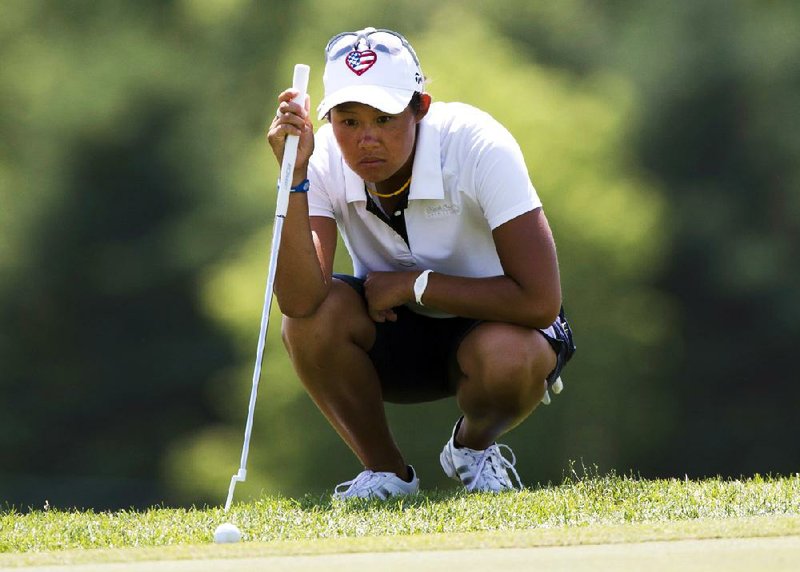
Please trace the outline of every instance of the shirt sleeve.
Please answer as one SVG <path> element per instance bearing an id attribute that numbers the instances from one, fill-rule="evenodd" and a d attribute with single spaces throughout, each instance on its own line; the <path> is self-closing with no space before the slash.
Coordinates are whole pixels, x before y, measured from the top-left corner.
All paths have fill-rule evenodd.
<path id="1" fill-rule="evenodd" d="M 512 219 L 542 206 L 541 201 L 530 179 L 522 152 L 517 142 L 507 130 L 492 119 L 493 124 L 483 130 L 476 146 L 477 152 L 475 160 L 474 182 L 477 199 L 492 230 Z"/>

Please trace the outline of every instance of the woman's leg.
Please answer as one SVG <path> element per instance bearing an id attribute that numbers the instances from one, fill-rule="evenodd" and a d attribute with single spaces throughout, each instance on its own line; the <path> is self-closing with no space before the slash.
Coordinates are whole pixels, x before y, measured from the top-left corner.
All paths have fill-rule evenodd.
<path id="1" fill-rule="evenodd" d="M 379 379 L 368 353 L 375 340 L 375 324 L 368 316 L 363 299 L 353 288 L 338 279 L 334 279 L 327 299 L 313 316 L 306 318 L 283 318 L 283 339 L 295 369 L 310 396 L 337 432 L 368 470 L 393 472 L 405 480 L 409 477 L 406 463 L 388 427 Z"/>
<path id="2" fill-rule="evenodd" d="M 465 336 L 458 349 L 457 360 L 462 374 L 457 385 L 457 402 L 464 415 L 464 419 L 455 438 L 459 445 L 478 450 L 486 449 L 500 436 L 516 426 L 529 416 L 541 401 L 546 387 L 546 378 L 556 365 L 556 354 L 548 342 L 539 331 L 510 324 L 489 322 L 482 323 Z"/>

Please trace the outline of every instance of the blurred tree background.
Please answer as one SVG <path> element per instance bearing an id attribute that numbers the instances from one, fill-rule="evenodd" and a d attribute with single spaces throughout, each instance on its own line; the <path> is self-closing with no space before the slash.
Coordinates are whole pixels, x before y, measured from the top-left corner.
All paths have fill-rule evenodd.
<path id="1" fill-rule="evenodd" d="M 221 503 L 239 462 L 265 278 L 278 169 L 264 142 L 264 128 L 296 61 L 312 65 L 311 104 L 320 101 L 324 43 L 335 33 L 371 25 L 404 32 L 419 53 L 433 99 L 466 101 L 491 112 L 517 136 L 557 237 L 565 301 L 580 350 L 564 374 L 566 391 L 504 440 L 514 448 L 525 483 L 559 481 L 572 462 L 646 476 L 726 476 L 797 472 L 800 456 L 792 421 L 800 404 L 800 387 L 790 362 L 794 342 L 800 339 L 800 106 L 800 6 L 790 0 L 618 1 L 502 2 L 401 0 L 389 5 L 342 1 L 177 0 L 173 1 L 5 0 L 0 27 L 0 503 L 21 508 L 44 505 L 106 508 Z M 360 468 L 303 392 L 281 347 L 277 305 L 273 308 L 247 482 L 236 489 L 238 500 L 265 493 L 322 494 Z M 451 487 L 438 469 L 438 453 L 458 414 L 454 402 L 387 408 L 398 440 L 428 487 Z M 348 272 L 350 262 L 340 248 L 337 269 Z"/>

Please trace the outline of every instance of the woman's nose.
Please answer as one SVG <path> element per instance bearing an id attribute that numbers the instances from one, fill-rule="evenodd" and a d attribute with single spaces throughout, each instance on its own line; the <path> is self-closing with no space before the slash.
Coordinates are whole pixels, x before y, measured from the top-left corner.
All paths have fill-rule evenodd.
<path id="1" fill-rule="evenodd" d="M 361 132 L 359 138 L 359 146 L 362 148 L 367 148 L 375 146 L 378 143 L 378 139 L 376 135 L 375 130 L 369 127 L 365 127 Z"/>

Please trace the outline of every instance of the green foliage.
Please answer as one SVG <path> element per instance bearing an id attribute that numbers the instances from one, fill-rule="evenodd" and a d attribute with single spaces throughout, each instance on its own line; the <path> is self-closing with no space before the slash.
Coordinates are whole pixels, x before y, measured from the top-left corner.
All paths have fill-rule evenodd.
<path id="1" fill-rule="evenodd" d="M 679 450 L 670 451 L 655 468 L 662 471 L 679 459 L 692 466 L 692 475 L 714 474 L 721 466 L 745 473 L 760 471 L 790 472 L 798 464 L 798 456 L 786 431 L 800 400 L 793 355 L 800 310 L 800 275 L 796 261 L 796 247 L 800 242 L 800 225 L 796 216 L 800 185 L 796 157 L 800 147 L 800 116 L 793 105 L 800 92 L 800 73 L 794 63 L 800 55 L 800 5 L 776 1 L 767 9 L 749 1 L 729 2 L 678 3 L 672 10 L 653 2 L 635 13 L 639 18 L 664 22 L 655 38 L 641 30 L 621 41 L 621 46 L 640 50 L 635 68 L 629 53 L 628 66 L 642 72 L 638 80 L 649 105 L 636 139 L 640 162 L 658 176 L 668 190 L 673 224 L 669 261 L 655 285 L 676 299 L 678 361 L 668 356 L 657 365 L 692 387 L 675 394 L 675 407 L 684 413 L 684 420 L 673 429 L 673 438 L 684 444 Z M 659 56 L 662 51 L 675 55 L 667 60 Z M 662 62 L 647 71 L 648 62 Z"/>
<path id="2" fill-rule="evenodd" d="M 800 396 L 792 358 L 800 312 L 798 157 L 800 10 L 794 2 L 710 1 L 531 2 L 515 0 L 497 4 L 474 1 L 367 3 L 343 0 L 334 9 L 322 1 L 188 0 L 173 2 L 5 1 L 0 26 L 0 434 L 0 499 L 13 505 L 110 507 L 221 502 L 239 458 L 264 288 L 277 167 L 264 143 L 263 127 L 296 62 L 310 63 L 312 107 L 321 98 L 322 48 L 331 34 L 368 25 L 397 29 L 409 37 L 420 55 L 434 99 L 470 102 L 497 117 L 518 138 L 556 236 L 567 310 L 579 350 L 564 374 L 566 391 L 505 439 L 515 450 L 525 482 L 556 482 L 570 458 L 649 475 L 787 473 L 800 461 L 789 428 Z M 237 498 L 326 490 L 360 470 L 355 460 L 305 395 L 281 346 L 278 307 L 273 308 L 247 482 L 237 487 Z M 427 487 L 449 490 L 435 459 L 458 414 L 452 401 L 388 409 L 397 440 Z M 340 244 L 336 269 L 347 272 L 349 263 Z"/>
<path id="3" fill-rule="evenodd" d="M 167 7 L 122 2 L 88 3 L 17 2 L 4 5 L 4 12 L 16 25 L 4 26 L 1 74 L 3 153 L 0 163 L 0 219 L 4 238 L 0 252 L 0 445 L 4 460 L 0 474 L 1 497 L 16 504 L 51 502 L 114 506 L 156 502 L 168 495 L 159 475 L 168 443 L 218 418 L 205 397 L 205 385 L 234 358 L 231 344 L 203 310 L 197 286 L 207 268 L 268 214 L 242 192 L 252 186 L 257 168 L 252 164 L 250 126 L 260 129 L 261 113 L 235 111 L 260 92 L 273 63 L 262 57 L 277 41 L 280 23 L 254 5 L 214 20 L 213 31 L 197 12 L 207 5 L 188 2 Z M 236 34 L 252 51 L 227 40 Z"/>

